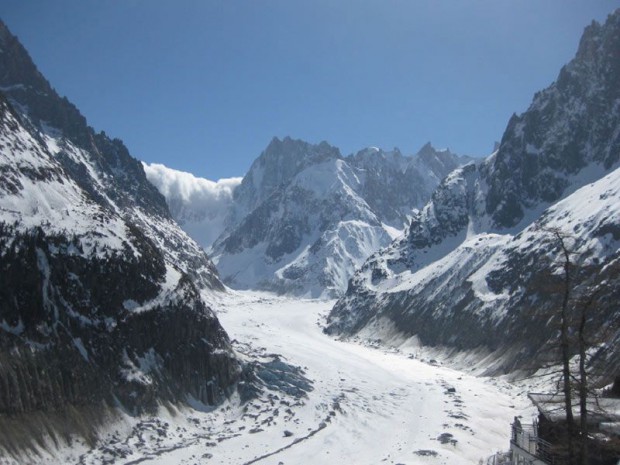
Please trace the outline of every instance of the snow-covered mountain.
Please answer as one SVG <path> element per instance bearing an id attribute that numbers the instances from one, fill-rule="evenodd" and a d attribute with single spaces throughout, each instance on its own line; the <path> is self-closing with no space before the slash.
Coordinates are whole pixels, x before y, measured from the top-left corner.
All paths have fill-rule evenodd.
<path id="1" fill-rule="evenodd" d="M 140 162 L 130 156 L 122 142 L 94 131 L 75 107 L 64 98 L 60 98 L 38 70 L 16 38 L 0 22 L 0 387 L 0 415 L 12 415 L 12 434 L 2 435 L 2 447 L 21 447 L 36 435 L 56 414 L 66 419 L 60 423 L 66 431 L 76 430 L 88 436 L 105 417 L 100 413 L 107 407 L 120 406 L 134 412 L 154 407 L 158 401 L 194 398 L 208 404 L 218 403 L 233 390 L 242 370 L 214 313 L 204 302 L 200 294 L 224 291 L 213 265 L 204 252 L 171 218 L 163 196 L 148 181 Z M 26 426 L 29 436 L 20 435 L 21 428 Z"/>
<path id="2" fill-rule="evenodd" d="M 576 269 L 573 279 L 574 295 L 597 294 L 596 310 L 590 313 L 588 324 L 592 335 L 608 327 L 612 329 L 599 357 L 618 369 L 620 364 L 617 298 L 620 289 L 617 282 L 620 238 L 620 200 L 618 163 L 620 156 L 620 28 L 620 10 L 610 15 L 604 26 L 593 22 L 585 31 L 575 58 L 562 69 L 555 84 L 536 94 L 527 112 L 511 118 L 497 151 L 482 162 L 469 164 L 454 171 L 442 182 L 427 205 L 415 215 L 407 234 L 370 258 L 351 281 L 345 297 L 338 302 L 329 316 L 329 333 L 398 334 L 405 337 L 416 337 L 424 344 L 495 353 L 501 361 L 492 370 L 506 370 L 539 363 L 556 338 L 554 310 L 558 305 L 558 293 L 550 290 L 552 282 L 560 275 L 561 258 L 553 231 L 561 232 L 571 248 Z"/>
<path id="3" fill-rule="evenodd" d="M 315 297 L 334 297 L 343 293 L 352 274 L 373 252 L 387 245 L 400 233 L 415 209 L 422 206 L 440 179 L 459 164 L 460 158 L 447 151 L 437 151 L 426 145 L 421 156 L 405 157 L 397 150 L 387 152 L 373 147 L 347 157 L 341 157 L 339 151 L 324 142 L 316 145 L 286 138 L 282 140 L 274 139 L 253 165 L 234 195 L 240 207 L 235 214 L 240 220 L 217 240 L 212 249 L 214 260 L 223 279 L 233 287 L 265 289 Z"/>
<path id="4" fill-rule="evenodd" d="M 235 288 L 251 288 L 318 297 L 331 297 L 341 295 L 354 271 L 375 251 L 388 244 L 401 233 L 415 209 L 423 205 L 443 177 L 469 158 L 456 156 L 448 150 L 438 151 L 427 143 L 415 157 L 404 156 L 396 149 L 388 153 L 374 147 L 343 158 L 338 149 L 325 142 L 316 145 L 286 137 L 282 140 L 275 138 L 253 164 L 241 182 L 235 186 L 236 180 L 227 180 L 216 183 L 157 166 L 145 166 L 148 177 L 166 197 L 174 217 L 193 237 L 211 250 L 215 262 L 225 282 Z M 221 233 L 213 243 L 214 233 Z"/>

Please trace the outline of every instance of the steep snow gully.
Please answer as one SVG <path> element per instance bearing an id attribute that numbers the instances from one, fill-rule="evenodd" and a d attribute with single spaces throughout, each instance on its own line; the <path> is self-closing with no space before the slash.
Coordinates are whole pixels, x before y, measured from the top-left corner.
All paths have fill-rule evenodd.
<path id="1" fill-rule="evenodd" d="M 434 360 L 420 348 L 410 344 L 389 350 L 372 344 L 338 341 L 322 333 L 322 324 L 333 302 L 293 299 L 258 293 L 240 292 L 218 297 L 219 319 L 229 332 L 236 352 L 249 362 L 259 361 L 273 369 L 262 376 L 266 387 L 257 398 L 245 404 L 234 398 L 216 409 L 194 404 L 193 408 L 163 407 L 151 418 L 126 416 L 111 424 L 95 449 L 79 441 L 50 453 L 39 451 L 42 456 L 32 455 L 30 463 L 62 464 L 191 464 L 206 463 L 229 464 L 396 464 L 400 463 L 471 464 L 507 447 L 509 423 L 515 415 L 530 416 L 531 412 L 524 389 L 497 379 L 484 378 L 443 366 L 440 359 Z M 28 463 L 23 461 L 0 459 L 1 464 Z"/>

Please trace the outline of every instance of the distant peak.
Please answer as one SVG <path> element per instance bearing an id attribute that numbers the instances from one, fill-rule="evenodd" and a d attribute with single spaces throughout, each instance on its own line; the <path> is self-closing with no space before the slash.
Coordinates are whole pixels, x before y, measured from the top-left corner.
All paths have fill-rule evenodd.
<path id="1" fill-rule="evenodd" d="M 297 146 L 306 146 L 310 145 L 309 143 L 300 139 L 294 139 L 289 136 L 285 136 L 285 137 L 281 139 L 275 135 L 268 145 L 265 151 L 269 151 L 275 149 L 279 149 L 292 147 Z"/>
<path id="2" fill-rule="evenodd" d="M 397 162 L 403 158 L 404 158 L 399 148 L 395 147 L 391 151 L 387 151 L 375 146 L 370 146 L 362 149 L 353 155 L 350 156 L 358 160 L 362 159 L 370 161 L 375 159 L 392 160 Z"/>
<path id="3" fill-rule="evenodd" d="M 244 203 L 252 208 L 269 196 L 273 192 L 289 182 L 295 176 L 307 167 L 329 160 L 342 158 L 338 149 L 323 141 L 318 144 L 313 144 L 287 136 L 282 139 L 274 137 L 266 148 L 253 163 L 240 186 L 235 192 L 237 199 L 241 198 Z"/>
<path id="4" fill-rule="evenodd" d="M 425 143 L 417 153 L 417 157 L 425 158 L 437 156 L 440 154 L 444 154 L 453 155 L 449 148 L 443 149 L 438 149 L 433 146 L 430 142 Z"/>
<path id="5" fill-rule="evenodd" d="M 434 147 L 433 146 L 429 140 L 428 142 L 423 145 L 420 149 L 418 153 L 431 151 L 435 151 Z"/>
<path id="6" fill-rule="evenodd" d="M 295 158 L 311 155 L 317 152 L 326 152 L 338 157 L 339 157 L 339 150 L 331 145 L 327 141 L 322 141 L 317 144 L 313 144 L 300 139 L 294 139 L 289 136 L 285 136 L 282 140 L 276 136 L 271 141 L 264 151 L 262 155 L 280 154 L 286 156 L 291 156 Z"/>
<path id="7" fill-rule="evenodd" d="M 355 155 L 357 157 L 370 157 L 382 154 L 383 150 L 375 146 L 369 146 L 371 147 L 366 147 L 358 151 Z"/>

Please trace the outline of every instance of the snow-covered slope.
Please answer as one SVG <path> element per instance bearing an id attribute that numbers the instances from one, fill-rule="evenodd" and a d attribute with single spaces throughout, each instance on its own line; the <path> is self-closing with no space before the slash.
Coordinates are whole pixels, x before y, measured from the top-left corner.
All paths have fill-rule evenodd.
<path id="1" fill-rule="evenodd" d="M 589 334 L 596 335 L 602 327 L 613 328 L 602 350 L 613 350 L 606 355 L 616 369 L 620 368 L 617 351 L 620 340 L 620 316 L 613 300 L 619 296 L 620 288 L 615 279 L 620 271 L 620 168 L 611 173 L 595 183 L 585 186 L 544 212 L 538 220 L 517 235 L 485 233 L 465 237 L 452 251 L 418 268 L 407 266 L 405 257 L 401 256 L 402 243 L 396 242 L 370 262 L 355 276 L 350 293 L 336 304 L 330 316 L 330 332 L 357 332 L 363 328 L 366 334 L 379 333 L 388 322 L 398 332 L 414 336 L 426 345 L 440 345 L 470 350 L 478 349 L 497 350 L 505 359 L 501 368 L 507 370 L 527 365 L 552 347 L 548 338 L 555 336 L 557 309 L 562 299 L 556 281 L 561 278 L 562 255 L 552 231 L 559 230 L 568 232 L 567 240 L 579 267 L 575 275 L 574 295 L 589 295 L 598 285 L 605 295 L 589 318 Z"/>
<path id="2" fill-rule="evenodd" d="M 376 148 L 365 149 L 356 154 L 343 158 L 337 149 L 324 142 L 315 146 L 302 141 L 285 138 L 284 140 L 274 139 L 253 165 L 233 195 L 234 200 L 228 219 L 228 228 L 215 242 L 212 249 L 213 258 L 225 282 L 234 288 L 256 288 L 316 297 L 331 297 L 341 295 L 354 271 L 374 252 L 400 234 L 415 209 L 422 206 L 442 177 L 464 160 L 448 151 L 437 151 L 427 144 L 417 157 L 405 157 L 397 150 L 386 152 Z"/>
<path id="3" fill-rule="evenodd" d="M 530 107 L 522 116 L 512 116 L 497 152 L 482 162 L 470 164 L 451 173 L 433 194 L 429 203 L 414 216 L 408 234 L 370 258 L 352 280 L 345 297 L 337 303 L 330 317 L 329 332 L 353 334 L 365 327 L 391 323 L 403 334 L 418 337 L 429 345 L 441 344 L 461 349 L 482 349 L 504 354 L 505 368 L 540 362 L 544 346 L 554 338 L 552 310 L 557 303 L 552 291 L 543 291 L 538 283 L 548 281 L 547 274 L 556 269 L 559 258 L 549 228 L 558 228 L 575 242 L 574 260 L 581 263 L 580 276 L 575 276 L 575 292 L 589 293 L 597 283 L 597 276 L 615 272 L 618 252 L 618 215 L 617 168 L 620 155 L 620 62 L 616 59 L 620 50 L 620 11 L 615 11 L 603 26 L 595 23 L 585 30 L 576 58 L 563 68 L 556 82 L 535 96 Z M 598 315 L 590 320 L 594 331 L 606 321 L 616 322 L 617 308 L 600 304 Z M 611 284 L 601 292 L 610 298 L 619 290 Z M 614 366 L 618 366 L 618 353 L 616 348 L 608 358 Z"/>
<path id="4" fill-rule="evenodd" d="M 376 465 L 381 463 L 470 465 L 486 460 L 492 453 L 509 448 L 509 424 L 517 414 L 527 418 L 535 411 L 527 398 L 525 386 L 513 386 L 499 379 L 477 377 L 470 370 L 458 371 L 412 346 L 405 346 L 398 350 L 383 350 L 358 344 L 340 342 L 323 334 L 315 321 L 323 319 L 329 308 L 329 302 L 294 299 L 264 294 L 242 292 L 225 294 L 218 307 L 221 320 L 233 339 L 235 348 L 247 357 L 268 359 L 275 370 L 268 374 L 273 386 L 257 398 L 243 405 L 231 402 L 211 411 L 163 408 L 149 417 L 133 418 L 124 415 L 96 445 L 75 441 L 59 450 L 30 452 L 14 460 L 8 456 L 5 465 L 63 465 L 76 463 L 87 465 L 110 463 L 157 465 L 211 463 L 220 465 L 261 464 L 327 465 L 332 464 Z M 291 383 L 282 382 L 285 369 L 296 374 Z"/>
<path id="5" fill-rule="evenodd" d="M 74 106 L 57 95 L 31 61 L 26 51 L 0 22 L 0 88 L 0 186 L 0 386 L 0 416 L 11 415 L 11 424 L 0 436 L 1 447 L 17 449 L 30 446 L 44 429 L 53 432 L 56 417 L 63 429 L 92 437 L 93 430 L 106 419 L 102 411 L 109 407 L 123 407 L 136 412 L 154 407 L 161 400 L 180 401 L 191 397 L 207 404 L 219 403 L 234 388 L 242 370 L 214 313 L 204 303 L 200 293 L 217 293 L 224 289 L 213 266 L 201 248 L 171 219 L 164 198 L 147 180 L 141 164 L 130 156 L 123 144 L 91 129 Z M 19 433 L 24 427 L 30 434 Z"/>
<path id="6" fill-rule="evenodd" d="M 355 191 L 359 181 L 355 172 L 341 159 L 335 158 L 305 169 L 293 178 L 285 188 L 275 191 L 269 198 L 250 213 L 229 233 L 214 245 L 214 258 L 223 279 L 235 287 L 262 287 L 284 292 L 307 293 L 313 296 L 329 295 L 343 288 L 355 267 L 359 265 L 377 248 L 388 244 L 392 240 L 374 213 Z"/>

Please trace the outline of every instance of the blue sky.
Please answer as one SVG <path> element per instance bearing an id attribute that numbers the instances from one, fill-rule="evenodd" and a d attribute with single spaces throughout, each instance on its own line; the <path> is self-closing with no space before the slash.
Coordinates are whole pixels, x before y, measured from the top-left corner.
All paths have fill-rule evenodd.
<path id="1" fill-rule="evenodd" d="M 122 139 L 136 158 L 156 162 L 212 179 L 242 175 L 274 136 L 299 138 L 313 142 L 325 140 L 340 148 L 345 155 L 371 145 L 413 154 L 427 141 L 463 154 L 487 155 L 501 135 L 511 114 L 525 111 L 534 93 L 553 82 L 561 66 L 574 56 L 583 28 L 594 19 L 602 22 L 617 5 L 617 0 L 331 0 L 217 0 L 1 0 L 0 16 L 26 47 L 37 65 L 59 93 L 74 102 L 95 129 Z"/>

